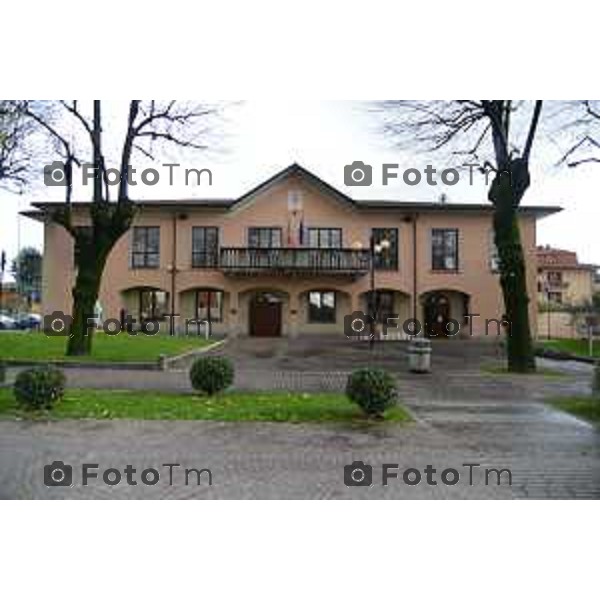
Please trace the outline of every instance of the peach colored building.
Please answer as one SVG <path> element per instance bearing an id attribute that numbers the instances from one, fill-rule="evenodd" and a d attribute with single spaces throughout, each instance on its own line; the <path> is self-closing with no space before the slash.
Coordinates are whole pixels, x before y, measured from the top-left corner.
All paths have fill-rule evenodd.
<path id="1" fill-rule="evenodd" d="M 133 228 L 119 240 L 108 259 L 99 297 L 103 318 L 118 318 L 123 310 L 137 319 L 163 318 L 164 313 L 180 314 L 176 321 L 181 329 L 185 319 L 209 319 L 215 334 L 271 336 L 319 333 L 344 333 L 344 317 L 355 311 L 367 311 L 371 277 L 371 238 L 377 248 L 388 246 L 374 260 L 374 282 L 379 316 L 397 312 L 400 324 L 415 316 L 430 329 L 430 334 L 456 333 L 451 319 L 460 323 L 460 336 L 469 336 L 466 312 L 482 315 L 472 320 L 473 336 L 485 334 L 485 319 L 502 319 L 503 306 L 492 240 L 492 205 L 422 203 L 398 201 L 353 200 L 295 163 L 239 198 L 227 200 L 140 201 Z M 73 246 L 70 236 L 58 225 L 46 222 L 43 276 L 43 314 L 59 310 L 69 313 L 73 279 Z M 526 257 L 532 322 L 536 324 L 536 220 L 559 209 L 544 207 L 522 207 L 519 220 Z M 49 203 L 36 203 L 28 215 L 41 220 Z M 81 224 L 85 226 L 87 203 L 76 203 L 73 208 Z M 402 336 L 400 328 L 387 330 L 391 337 Z M 489 326 L 494 338 L 496 325 Z"/>

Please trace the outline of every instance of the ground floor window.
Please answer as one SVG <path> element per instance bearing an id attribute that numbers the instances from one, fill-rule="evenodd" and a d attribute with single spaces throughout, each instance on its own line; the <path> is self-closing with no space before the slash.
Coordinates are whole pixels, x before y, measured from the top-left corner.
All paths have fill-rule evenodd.
<path id="1" fill-rule="evenodd" d="M 309 301 L 308 319 L 310 323 L 336 323 L 336 295 L 334 291 L 311 291 L 309 294 L 308 302 Z"/>
<path id="2" fill-rule="evenodd" d="M 196 307 L 195 318 L 198 320 L 206 320 L 212 323 L 222 322 L 223 314 L 223 292 L 216 290 L 197 290 L 196 295 Z"/>
<path id="3" fill-rule="evenodd" d="M 169 296 L 167 292 L 159 290 L 139 290 L 139 294 L 138 299 L 140 320 L 160 320 L 165 318 L 165 314 L 169 313 Z"/>
<path id="4" fill-rule="evenodd" d="M 381 323 L 386 321 L 389 316 L 395 313 L 394 308 L 394 291 L 378 290 L 375 293 L 375 303 L 373 308 L 376 312 L 377 321 Z M 367 295 L 367 312 L 371 311 L 370 295 L 370 291 Z"/>
<path id="5" fill-rule="evenodd" d="M 562 297 L 562 293 L 560 292 L 549 292 L 547 293 L 548 301 L 549 303 L 556 304 L 562 304 L 563 299 Z"/>

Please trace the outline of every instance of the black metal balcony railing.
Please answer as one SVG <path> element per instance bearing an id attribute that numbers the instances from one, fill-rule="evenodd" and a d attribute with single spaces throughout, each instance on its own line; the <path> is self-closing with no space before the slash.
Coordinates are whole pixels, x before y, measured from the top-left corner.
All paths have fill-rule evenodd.
<path id="1" fill-rule="evenodd" d="M 250 272 L 265 270 L 275 270 L 285 272 L 299 271 L 306 272 L 319 272 L 357 274 L 366 273 L 369 269 L 369 263 L 370 259 L 368 250 L 311 248 L 235 248 L 221 248 L 220 255 L 220 268 L 225 271 Z"/>
<path id="2" fill-rule="evenodd" d="M 569 287 L 569 283 L 567 281 L 556 279 L 548 279 L 546 284 L 548 289 L 555 290 L 559 290 L 566 289 Z"/>

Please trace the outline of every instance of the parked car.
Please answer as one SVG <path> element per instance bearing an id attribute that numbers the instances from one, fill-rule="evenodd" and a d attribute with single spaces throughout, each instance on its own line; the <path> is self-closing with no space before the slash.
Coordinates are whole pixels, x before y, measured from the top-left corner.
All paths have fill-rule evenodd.
<path id="1" fill-rule="evenodd" d="M 22 329 L 37 329 L 41 328 L 42 318 L 40 315 L 33 313 L 24 313 L 16 316 L 14 319 L 16 322 L 17 328 Z"/>
<path id="2" fill-rule="evenodd" d="M 4 314 L 0 314 L 0 330 L 13 330 L 18 328 L 16 321 L 10 317 L 9 317 Z"/>

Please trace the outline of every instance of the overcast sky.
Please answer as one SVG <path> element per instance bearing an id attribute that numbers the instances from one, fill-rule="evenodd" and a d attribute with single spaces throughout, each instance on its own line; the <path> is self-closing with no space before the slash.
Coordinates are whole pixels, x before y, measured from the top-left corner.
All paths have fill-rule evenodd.
<path id="1" fill-rule="evenodd" d="M 210 168 L 213 174 L 212 187 L 205 178 L 201 185 L 184 186 L 182 177 L 175 176 L 176 185 L 168 186 L 168 170 L 159 168 L 161 182 L 155 186 L 138 185 L 132 195 L 133 199 L 236 197 L 293 162 L 298 162 L 325 180 L 354 198 L 371 198 L 434 201 L 445 192 L 449 202 L 486 202 L 487 189 L 483 176 L 476 176 L 470 186 L 468 172 L 462 172 L 459 184 L 430 186 L 423 181 L 419 186 L 408 186 L 401 180 L 391 180 L 387 186 L 382 186 L 381 167 L 382 163 L 398 163 L 400 175 L 405 168 L 423 169 L 430 164 L 439 171 L 449 166 L 439 156 L 434 158 L 397 149 L 382 135 L 379 119 L 362 104 L 351 102 L 283 100 L 251 101 L 230 104 L 225 108 L 223 121 L 214 124 L 212 139 L 213 149 L 204 153 L 168 154 L 163 162 L 179 162 L 182 168 Z M 542 133 L 534 146 L 532 168 L 532 184 L 525 197 L 524 204 L 556 205 L 565 208 L 562 213 L 540 220 L 538 230 L 538 242 L 577 251 L 581 261 L 600 264 L 600 245 L 598 229 L 600 222 L 598 191 L 600 187 L 600 165 L 590 165 L 572 169 L 555 166 L 561 155 L 555 136 Z M 43 229 L 40 224 L 18 215 L 31 201 L 52 200 L 60 201 L 64 198 L 62 188 L 46 188 L 42 183 L 42 164 L 29 190 L 20 196 L 0 190 L 0 246 L 12 260 L 19 247 L 30 245 L 43 247 Z M 116 148 L 121 142 L 126 107 L 121 103 L 103 103 L 106 116 L 106 146 Z M 373 165 L 373 185 L 369 187 L 345 187 L 343 166 L 357 160 Z M 89 199 L 89 188 L 78 188 L 75 195 L 76 199 Z M 140 160 L 133 165 L 151 166 L 147 160 Z"/>

